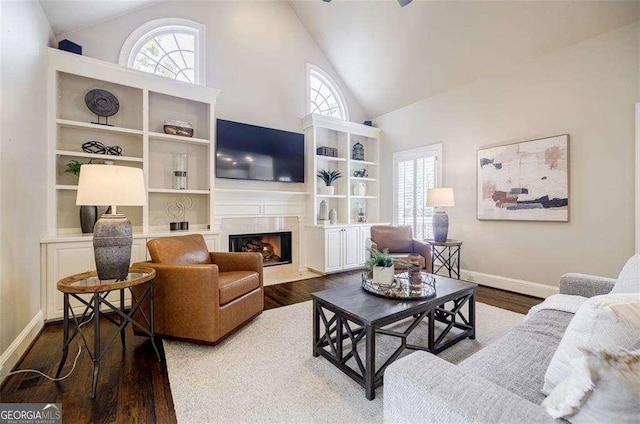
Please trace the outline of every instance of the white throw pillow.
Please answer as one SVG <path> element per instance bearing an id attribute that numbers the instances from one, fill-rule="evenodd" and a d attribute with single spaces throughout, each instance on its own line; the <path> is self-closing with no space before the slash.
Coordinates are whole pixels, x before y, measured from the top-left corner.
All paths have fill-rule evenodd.
<path id="1" fill-rule="evenodd" d="M 610 293 L 614 294 L 617 293 L 640 293 L 640 255 L 636 254 L 629 259 L 621 271 L 615 284 Z"/>
<path id="2" fill-rule="evenodd" d="M 581 306 L 568 326 L 564 335 L 552 359 L 546 372 L 542 392 L 548 396 L 554 388 L 570 374 L 572 361 L 581 356 L 579 346 L 595 350 L 601 350 L 621 348 L 627 348 L 637 341 L 640 336 L 640 294 L 609 294 L 590 298 Z"/>
<path id="3" fill-rule="evenodd" d="M 573 369 L 569 377 L 561 382 L 551 393 L 542 404 L 553 418 L 564 418 L 574 424 L 599 423 L 637 424 L 640 416 L 640 351 L 629 352 L 622 349 L 610 351 L 595 351 L 584 348 L 582 356 L 575 360 Z"/>

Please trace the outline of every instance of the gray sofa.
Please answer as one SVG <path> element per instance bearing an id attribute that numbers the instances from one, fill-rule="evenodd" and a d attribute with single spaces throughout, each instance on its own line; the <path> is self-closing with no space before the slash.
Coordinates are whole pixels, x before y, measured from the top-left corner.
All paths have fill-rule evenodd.
<path id="1" fill-rule="evenodd" d="M 504 336 L 459 364 L 454 365 L 426 352 L 416 352 L 397 361 L 384 372 L 384 423 L 446 423 L 450 424 L 485 423 L 557 423 L 540 405 L 545 398 L 541 391 L 547 368 L 574 314 L 553 310 L 541 310 L 517 326 Z M 615 283 L 614 279 L 578 274 L 566 274 L 559 280 L 560 293 L 590 297 L 608 293 Z"/>

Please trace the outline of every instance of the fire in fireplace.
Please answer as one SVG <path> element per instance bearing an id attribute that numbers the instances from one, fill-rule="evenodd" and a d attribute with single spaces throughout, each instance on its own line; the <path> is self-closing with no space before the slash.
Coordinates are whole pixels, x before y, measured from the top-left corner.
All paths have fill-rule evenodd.
<path id="1" fill-rule="evenodd" d="M 250 234 L 229 235 L 229 252 L 256 252 L 262 254 L 263 262 L 263 266 L 272 266 L 292 263 L 292 232 L 280 232 L 276 233 Z"/>

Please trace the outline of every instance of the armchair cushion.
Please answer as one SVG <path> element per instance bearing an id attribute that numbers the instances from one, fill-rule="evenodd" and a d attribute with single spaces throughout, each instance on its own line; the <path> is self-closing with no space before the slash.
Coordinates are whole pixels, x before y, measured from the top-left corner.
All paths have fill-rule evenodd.
<path id="1" fill-rule="evenodd" d="M 251 271 L 232 271 L 228 272 L 219 272 L 219 281 L 220 305 L 223 305 L 240 297 L 260 287 L 260 282 L 258 273 Z"/>
<path id="2" fill-rule="evenodd" d="M 387 249 L 392 253 L 397 252 L 413 252 L 413 239 L 411 226 L 371 226 L 371 238 L 376 244 L 380 251 Z"/>
<path id="3" fill-rule="evenodd" d="M 211 258 L 203 237 L 199 234 L 194 234 L 185 236 L 170 237 L 148 240 L 147 245 L 151 258 L 154 263 L 174 264 L 211 264 Z"/>

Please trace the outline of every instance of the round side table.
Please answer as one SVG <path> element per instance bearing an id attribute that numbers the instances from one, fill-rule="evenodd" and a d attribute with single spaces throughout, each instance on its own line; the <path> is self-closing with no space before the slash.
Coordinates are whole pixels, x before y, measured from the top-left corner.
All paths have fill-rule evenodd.
<path id="1" fill-rule="evenodd" d="M 100 368 L 100 362 L 106 352 L 114 343 L 119 333 L 114 333 L 105 346 L 101 349 L 100 338 L 100 322 L 101 316 L 118 328 L 123 350 L 125 349 L 125 330 L 127 325 L 131 324 L 142 333 L 150 338 L 157 357 L 161 360 L 154 338 L 154 279 L 157 272 L 152 268 L 137 266 L 129 267 L 129 273 L 125 280 L 99 280 L 95 271 L 86 272 L 70 276 L 58 281 L 57 288 L 64 296 L 63 335 L 63 354 L 56 373 L 56 378 L 58 378 L 66 362 L 70 343 L 79 334 L 94 364 L 91 397 L 95 397 Z M 125 290 L 143 284 L 148 284 L 140 297 L 136 299 L 132 292 L 132 306 L 127 314 L 124 304 Z M 81 329 L 84 324 L 88 323 L 93 318 L 94 338 L 94 347 L 92 352 Z M 120 306 L 116 308 L 107 298 L 108 294 L 116 290 L 120 291 Z M 70 304 L 71 297 L 85 306 L 83 313 L 77 315 Z M 135 321 L 132 316 L 138 312 L 146 324 L 147 328 Z M 141 306 L 147 297 L 149 301 L 149 318 L 145 313 Z M 120 319 L 101 312 L 101 306 L 108 309 L 107 313 L 112 313 L 118 315 Z M 75 326 L 70 335 L 70 316 Z M 84 298 L 80 295 L 91 295 L 90 299 Z"/>
<path id="2" fill-rule="evenodd" d="M 432 239 L 423 240 L 431 246 L 431 261 L 433 274 L 437 274 L 443 268 L 447 271 L 450 278 L 454 276 L 458 279 L 460 279 L 460 261 L 462 241 L 448 239 L 444 242 L 437 242 Z"/>

